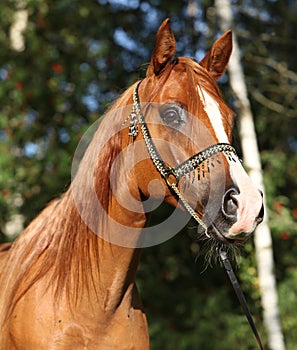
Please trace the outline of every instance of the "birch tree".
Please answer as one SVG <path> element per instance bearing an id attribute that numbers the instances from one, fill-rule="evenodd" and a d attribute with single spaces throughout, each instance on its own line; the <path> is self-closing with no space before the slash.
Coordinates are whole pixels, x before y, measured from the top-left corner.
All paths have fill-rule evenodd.
<path id="1" fill-rule="evenodd" d="M 255 233 L 255 244 L 259 283 L 263 310 L 263 317 L 268 339 L 268 345 L 271 350 L 285 350 L 284 338 L 282 333 L 279 315 L 277 290 L 274 272 L 273 250 L 270 230 L 268 224 L 268 218 L 265 200 L 265 193 L 260 159 L 252 113 L 249 100 L 242 67 L 241 65 L 236 33 L 233 33 L 233 52 L 228 69 L 230 84 L 237 100 L 239 119 L 240 136 L 244 162 L 247 169 L 252 180 L 264 193 L 264 198 L 265 216 L 264 221 L 257 229 Z M 233 27 L 231 0 L 216 0 L 215 3 L 216 10 L 220 25 L 221 30 L 224 31 Z"/>
<path id="2" fill-rule="evenodd" d="M 23 0 L 19 0 L 17 3 L 17 7 L 14 15 L 14 19 L 12 24 L 10 28 L 10 40 L 11 48 L 16 51 L 20 52 L 24 51 L 25 47 L 25 42 L 24 38 L 23 33 L 27 26 L 28 18 L 28 11 L 25 7 L 24 1 Z"/>
<path id="3" fill-rule="evenodd" d="M 11 49 L 17 52 L 21 52 L 25 50 L 25 41 L 23 33 L 26 29 L 28 21 L 28 11 L 23 0 L 18 0 L 15 11 L 13 20 L 11 24 L 9 33 L 10 45 Z M 15 237 L 22 231 L 25 218 L 22 214 L 14 214 L 4 227 L 4 231 L 6 235 L 11 237 Z M 13 203 L 16 207 L 20 207 L 23 203 L 23 200 L 20 193 L 14 195 Z"/>

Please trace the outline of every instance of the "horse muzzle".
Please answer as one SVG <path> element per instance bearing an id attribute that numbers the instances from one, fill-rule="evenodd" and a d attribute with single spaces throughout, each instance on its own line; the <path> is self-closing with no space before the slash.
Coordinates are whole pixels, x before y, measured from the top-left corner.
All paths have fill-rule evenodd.
<path id="1" fill-rule="evenodd" d="M 233 243 L 243 243 L 249 238 L 256 228 L 258 224 L 263 221 L 264 214 L 263 195 L 261 191 L 256 191 L 247 195 L 245 194 L 241 194 L 238 188 L 233 187 L 226 191 L 222 199 L 221 209 L 216 218 L 210 225 L 208 229 L 208 233 L 218 240 Z"/>

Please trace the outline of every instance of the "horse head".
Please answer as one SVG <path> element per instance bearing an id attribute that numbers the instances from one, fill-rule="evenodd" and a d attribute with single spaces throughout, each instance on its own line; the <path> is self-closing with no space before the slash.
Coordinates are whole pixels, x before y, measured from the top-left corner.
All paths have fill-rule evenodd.
<path id="1" fill-rule="evenodd" d="M 164 201 L 175 206 L 183 206 L 196 219 L 207 236 L 223 242 L 244 242 L 263 219 L 263 205 L 262 194 L 251 182 L 231 144 L 234 113 L 224 101 L 216 82 L 225 71 L 232 49 L 232 32 L 228 31 L 213 44 L 210 50 L 199 63 L 184 57 L 175 58 L 176 42 L 167 18 L 157 32 L 155 45 L 145 78 L 135 87 L 130 122 L 129 133 L 134 143 L 144 139 L 149 157 L 135 165 L 134 173 L 141 192 L 146 199 L 152 195 L 152 183 L 156 180 L 163 183 L 164 190 L 162 194 Z M 157 189 L 154 196 L 158 197 Z"/>

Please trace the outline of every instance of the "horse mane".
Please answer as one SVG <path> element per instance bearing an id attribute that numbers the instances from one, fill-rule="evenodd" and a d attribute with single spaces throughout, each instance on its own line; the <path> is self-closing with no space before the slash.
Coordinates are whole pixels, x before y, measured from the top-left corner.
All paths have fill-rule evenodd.
<path id="1" fill-rule="evenodd" d="M 95 289 L 96 295 L 99 287 L 94 283 L 96 275 L 100 273 L 100 255 L 98 241 L 99 237 L 84 223 L 76 207 L 72 192 L 72 183 L 69 189 L 59 198 L 52 201 L 28 226 L 15 242 L 7 253 L 8 259 L 0 276 L 0 284 L 4 294 L 5 305 L 0 316 L 0 324 L 8 318 L 16 304 L 29 289 L 46 274 L 48 286 L 55 285 L 55 296 L 57 301 L 65 289 L 70 301 L 70 288 L 72 300 L 77 301 L 81 292 L 80 288 Z M 96 192 L 98 199 L 105 208 L 108 204 L 108 197 L 110 189 L 109 176 L 110 170 L 114 160 L 121 149 L 121 132 L 115 132 L 113 137 L 109 139 L 108 135 L 122 124 L 124 118 L 120 108 L 132 103 L 132 94 L 135 84 L 124 92 L 114 103 L 106 113 L 83 157 L 82 163 L 87 161 L 94 156 L 94 152 L 98 138 L 107 138 L 108 142 L 97 155 L 97 164 L 102 166 L 96 170 L 100 181 L 100 186 L 97 186 Z M 77 182 L 84 179 L 78 177 Z M 81 190 L 84 191 L 85 186 L 81 186 Z M 80 194 L 87 197 L 87 193 Z"/>

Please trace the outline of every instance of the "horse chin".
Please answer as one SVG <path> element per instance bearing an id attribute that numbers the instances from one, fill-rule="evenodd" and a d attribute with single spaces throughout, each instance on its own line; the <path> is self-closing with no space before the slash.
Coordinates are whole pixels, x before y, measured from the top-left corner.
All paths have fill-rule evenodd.
<path id="1" fill-rule="evenodd" d="M 207 231 L 207 235 L 209 236 L 219 243 L 228 244 L 233 244 L 234 242 L 234 241 L 227 238 L 226 237 L 217 226 L 213 223 L 208 227 Z"/>
<path id="2" fill-rule="evenodd" d="M 235 236 L 234 235 L 230 236 L 228 232 L 226 233 L 225 234 L 225 229 L 221 229 L 214 223 L 213 223 L 208 227 L 207 234 L 212 238 L 219 243 L 223 244 L 232 245 L 236 245 L 245 243 L 246 241 L 250 236 L 250 234 L 244 233 L 239 234 Z"/>

